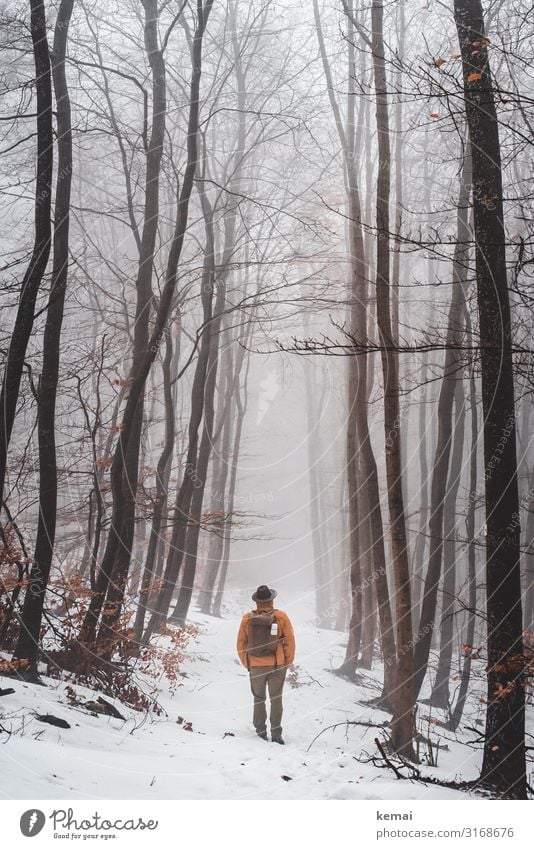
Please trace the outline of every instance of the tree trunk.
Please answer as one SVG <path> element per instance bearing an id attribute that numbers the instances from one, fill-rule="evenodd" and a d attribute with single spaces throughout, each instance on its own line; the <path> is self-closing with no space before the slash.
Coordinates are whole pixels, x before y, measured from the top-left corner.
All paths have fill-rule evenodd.
<path id="1" fill-rule="evenodd" d="M 455 732 L 458 727 L 462 717 L 467 697 L 471 671 L 477 610 L 476 550 L 475 534 L 476 504 L 478 483 L 477 472 L 478 420 L 476 385 L 473 364 L 470 370 L 470 402 L 471 426 L 469 498 L 466 525 L 468 576 L 467 626 L 464 647 L 464 655 L 458 697 L 446 727 Z M 467 314 L 467 322 L 468 338 L 471 339 L 471 323 Z"/>
<path id="2" fill-rule="evenodd" d="M 322 407 L 322 399 L 316 404 L 315 389 L 310 371 L 311 363 L 305 357 L 303 361 L 304 379 L 304 388 L 306 404 L 306 416 L 308 459 L 308 469 L 310 500 L 310 512 L 314 573 L 316 619 L 318 627 L 323 628 L 329 627 L 329 589 L 325 572 L 326 557 L 325 532 L 326 521 L 321 506 L 321 484 L 319 476 L 321 453 L 320 439 L 317 432 L 318 424 L 317 413 Z M 305 336 L 309 335 L 308 326 L 305 315 L 304 324 Z"/>
<path id="3" fill-rule="evenodd" d="M 348 385 L 359 391 L 356 397 L 348 396 L 348 416 L 357 416 L 357 433 L 362 475 L 368 489 L 369 517 L 371 528 L 373 567 L 376 577 L 376 589 L 380 621 L 381 639 L 384 662 L 384 690 L 380 702 L 384 707 L 395 687 L 395 647 L 387 575 L 382 517 L 376 462 L 370 437 L 368 419 L 367 367 L 357 366 L 357 357 L 351 357 L 353 374 Z M 351 278 L 349 299 L 350 313 L 350 331 L 360 340 L 367 340 L 368 269 L 364 242 L 360 196 L 355 165 L 356 139 L 354 129 L 354 97 L 349 95 L 349 119 L 345 130 L 335 96 L 333 82 L 323 37 L 318 2 L 314 0 L 314 14 L 319 45 L 331 107 L 344 155 L 345 177 L 349 210 L 349 245 L 351 260 Z M 349 57 L 350 90 L 354 88 L 354 71 L 353 62 Z M 347 8 L 349 28 L 353 25 L 351 9 Z M 350 503 L 352 493 L 346 492 Z"/>
<path id="4" fill-rule="evenodd" d="M 480 782 L 506 798 L 526 799 L 525 738 L 525 677 L 522 632 L 519 507 L 516 448 L 514 380 L 510 310 L 507 276 L 499 131 L 481 0 L 454 0 L 454 10 L 462 58 L 465 108 L 469 128 L 473 174 L 474 224 L 476 247 L 476 271 L 481 353 L 486 512 L 486 564 L 488 679 L 485 744 Z"/>
<path id="5" fill-rule="evenodd" d="M 430 701 L 432 705 L 446 709 L 449 705 L 449 680 L 451 668 L 454 635 L 456 631 L 455 611 L 457 536 L 456 523 L 456 505 L 463 464 L 464 432 L 465 413 L 464 406 L 463 381 L 460 373 L 457 378 L 454 395 L 455 411 L 455 421 L 453 429 L 454 439 L 445 497 L 443 529 L 443 567 L 442 606 L 439 661 Z"/>
<path id="6" fill-rule="evenodd" d="M 227 381 L 224 397 L 221 398 L 220 422 L 217 428 L 217 433 L 222 429 L 222 441 L 220 455 L 219 471 L 214 473 L 213 481 L 214 507 L 216 512 L 221 514 L 219 530 L 211 535 L 205 581 L 200 594 L 201 611 L 211 613 L 216 609 L 215 590 L 217 579 L 228 560 L 231 540 L 230 534 L 237 470 L 230 472 L 230 481 L 228 477 L 231 463 L 236 464 L 238 456 L 242 424 L 234 422 L 236 408 L 241 408 L 240 386 L 241 374 L 251 334 L 255 312 L 255 306 L 253 306 L 246 321 L 242 323 L 238 333 L 233 341 L 238 350 L 234 358 L 231 354 L 229 347 L 225 350 Z M 235 425 L 239 430 L 239 437 L 231 449 L 232 437 Z M 225 578 L 221 581 L 224 588 Z M 248 376 L 248 360 L 246 373 Z"/>
<path id="7" fill-rule="evenodd" d="M 211 514 L 217 516 L 216 527 L 211 531 L 203 584 L 199 594 L 199 605 L 201 612 L 207 614 L 211 612 L 214 590 L 223 554 L 225 529 L 228 517 L 226 511 L 226 493 L 233 422 L 233 405 L 227 405 L 228 393 L 233 392 L 233 370 L 232 366 L 233 358 L 229 344 L 224 350 L 224 371 L 227 377 L 220 389 L 218 407 L 220 411 L 219 416 L 222 420 L 222 433 L 220 449 L 215 459 L 212 481 L 211 502 Z"/>
<path id="8" fill-rule="evenodd" d="M 413 666 L 410 580 L 403 495 L 398 370 L 398 359 L 394 351 L 390 309 L 390 233 L 389 212 L 391 163 L 386 73 L 383 32 L 383 0 L 373 0 L 371 8 L 372 42 L 378 145 L 378 170 L 376 190 L 376 290 L 378 331 L 382 353 L 382 367 L 384 387 L 384 416 L 387 488 L 391 528 L 391 538 L 395 584 L 397 663 L 391 734 L 392 744 L 398 753 L 412 760 L 416 759 L 413 747 L 414 722 Z"/>
<path id="9" fill-rule="evenodd" d="M 0 506 L 3 502 L 7 462 L 7 454 L 14 423 L 26 351 L 33 327 L 36 298 L 47 266 L 51 245 L 51 212 L 53 165 L 52 97 L 52 84 L 44 0 L 30 0 L 30 21 L 35 71 L 37 108 L 37 165 L 34 216 L 35 224 L 34 242 L 31 259 L 23 279 L 16 318 L 7 354 L 0 398 Z"/>
<path id="10" fill-rule="evenodd" d="M 459 352 L 455 349 L 462 337 L 462 318 L 466 295 L 465 287 L 469 269 L 469 244 L 471 236 L 469 226 L 469 199 L 471 191 L 472 169 L 471 157 L 468 152 L 464 159 L 460 180 L 460 187 L 457 211 L 457 236 L 452 269 L 452 292 L 448 318 L 444 370 L 438 404 L 438 433 L 432 474 L 430 512 L 428 531 L 430 546 L 428 566 L 425 580 L 417 640 L 415 647 L 415 675 L 414 684 L 415 698 L 419 693 L 425 676 L 435 622 L 437 594 L 441 572 L 443 548 L 443 517 L 452 439 L 452 413 L 457 374 L 460 364 Z"/>
<path id="11" fill-rule="evenodd" d="M 175 401 L 173 389 L 173 380 L 176 376 L 180 347 L 178 339 L 174 351 L 172 337 L 172 328 L 166 331 L 166 349 L 162 365 L 165 420 L 165 433 L 163 447 L 158 462 L 156 472 L 156 491 L 154 501 L 154 510 L 149 541 L 144 568 L 139 601 L 134 624 L 135 638 L 138 642 L 142 639 L 151 586 L 154 579 L 154 568 L 164 514 L 168 504 L 168 488 L 175 435 Z"/>
<path id="12" fill-rule="evenodd" d="M 224 262 L 222 272 L 213 278 L 213 286 L 217 282 L 217 292 L 212 320 L 209 328 L 210 340 L 208 363 L 204 392 L 203 411 L 204 421 L 195 472 L 195 481 L 191 500 L 183 560 L 184 564 L 180 589 L 175 609 L 170 619 L 173 623 L 184 625 L 187 616 L 192 596 L 196 570 L 198 546 L 203 503 L 213 437 L 214 421 L 214 403 L 219 355 L 221 321 L 225 303 L 226 291 Z"/>
<path id="13" fill-rule="evenodd" d="M 527 508 L 527 514 L 525 528 L 525 589 L 524 630 L 528 632 L 534 631 L 534 496 L 528 499 Z M 534 481 L 530 488 L 534 489 Z"/>
<path id="14" fill-rule="evenodd" d="M 374 653 L 377 631 L 377 612 L 375 588 L 373 577 L 373 567 L 371 553 L 370 523 L 368 516 L 368 501 L 362 493 L 362 515 L 364 519 L 361 530 L 362 562 L 363 566 L 362 571 L 363 596 L 362 601 L 362 642 L 360 662 L 360 667 L 364 669 L 371 669 Z"/>
<path id="15" fill-rule="evenodd" d="M 65 71 L 65 62 L 68 33 L 74 0 L 62 0 L 55 27 L 53 49 L 51 55 L 53 80 L 56 100 L 58 161 L 56 188 L 53 271 L 44 335 L 42 372 L 38 396 L 39 494 L 39 516 L 34 561 L 31 569 L 21 617 L 21 628 L 14 654 L 15 658 L 28 660 L 27 675 L 36 679 L 40 633 L 45 595 L 53 559 L 57 514 L 57 470 L 55 417 L 59 372 L 61 333 L 68 274 L 70 205 L 72 174 L 72 150 L 71 107 Z"/>
<path id="16" fill-rule="evenodd" d="M 229 565 L 229 561 L 231 546 L 231 534 L 233 518 L 239 459 L 243 426 L 247 407 L 247 388 L 250 360 L 247 360 L 247 365 L 245 370 L 243 390 L 244 394 L 244 401 L 241 396 L 241 387 L 238 379 L 235 400 L 237 414 L 232 454 L 232 463 L 228 491 L 228 520 L 225 531 L 223 553 L 219 578 L 212 610 L 214 616 L 220 617 L 222 613 L 222 603 Z"/>
<path id="17" fill-rule="evenodd" d="M 142 401 L 146 380 L 163 338 L 176 290 L 177 272 L 189 218 L 189 206 L 198 160 L 198 143 L 203 36 L 214 0 L 205 0 L 204 7 L 198 0 L 196 29 L 192 41 L 192 66 L 189 101 L 187 144 L 187 160 L 178 201 L 174 231 L 169 253 L 164 283 L 151 335 L 136 372 L 132 374 L 132 382 L 123 417 L 122 426 L 113 461 L 112 476 L 117 486 L 116 517 L 101 567 L 105 592 L 110 582 L 110 571 L 113 567 L 113 585 L 110 590 L 107 609 L 102 621 L 101 636 L 110 642 L 121 613 L 123 596 L 130 560 L 133 529 L 125 507 L 124 494 L 117 483 L 120 476 L 121 483 L 128 467 L 128 458 L 138 453 L 137 408 Z M 147 13 L 148 35 L 155 50 L 150 49 L 149 54 L 156 62 L 163 58 L 161 52 L 157 47 L 157 10 L 150 0 L 150 9 Z M 86 618 L 82 635 L 86 637 L 85 629 L 94 630 L 97 617 L 102 605 L 103 593 L 96 593 L 97 598 L 91 601 L 89 614 Z M 129 533 L 126 539 L 123 532 L 123 518 L 128 520 L 124 530 Z"/>
<path id="18" fill-rule="evenodd" d="M 213 299 L 213 272 L 214 262 L 213 251 L 214 247 L 212 242 L 206 247 L 201 285 L 201 297 L 203 308 L 203 331 L 191 391 L 191 407 L 188 431 L 188 446 L 184 474 L 176 496 L 172 535 L 163 577 L 163 581 L 156 607 L 149 621 L 143 639 L 147 643 L 151 636 L 166 620 L 182 564 L 193 491 L 197 477 L 199 430 L 203 415 L 206 378 L 208 367 L 211 339 L 210 329 L 212 317 Z"/>
<path id="19" fill-rule="evenodd" d="M 420 498 L 419 509 L 419 529 L 414 548 L 413 566 L 414 586 L 414 618 L 417 623 L 420 619 L 420 602 L 423 584 L 423 566 L 426 548 L 426 530 L 428 522 L 428 490 L 427 429 L 428 421 L 427 417 L 428 391 L 428 360 L 426 354 L 422 354 L 421 373 L 421 396 L 418 406 L 418 452 L 420 476 L 419 491 Z"/>
<path id="20" fill-rule="evenodd" d="M 360 508 L 362 500 L 358 485 L 359 477 L 358 472 L 356 422 L 356 417 L 349 414 L 349 419 L 347 425 L 347 450 L 346 455 L 349 520 L 350 589 L 351 607 L 347 648 L 343 663 L 337 672 L 348 677 L 354 678 L 359 656 L 362 633 L 362 565 L 360 539 L 361 525 L 366 519 Z M 351 357 L 349 361 L 349 381 L 356 379 L 353 366 L 357 357 Z M 349 397 L 354 397 L 355 384 L 349 387 Z M 365 368 L 365 360 L 362 356 L 360 363 Z"/>
<path id="21" fill-rule="evenodd" d="M 152 274 L 159 218 L 159 186 L 166 120 L 166 69 L 158 37 L 158 12 L 156 0 L 143 0 L 145 16 L 144 23 L 145 48 L 152 73 L 152 120 L 151 135 L 146 158 L 144 221 L 140 247 L 136 289 L 137 294 L 132 361 L 129 377 L 130 393 L 122 419 L 121 432 L 115 449 L 111 471 L 111 488 L 113 504 L 110 530 L 95 587 L 79 638 L 80 642 L 89 644 L 94 640 L 99 617 L 113 576 L 116 583 L 110 594 L 103 618 L 109 626 L 115 620 L 124 587 L 117 583 L 123 581 L 129 565 L 135 525 L 135 504 L 144 402 L 144 381 L 139 382 L 140 371 L 148 349 L 150 315 L 152 300 Z M 111 641 L 112 634 L 109 628 L 101 633 Z M 134 380 L 138 383 L 137 392 L 133 391 Z"/>

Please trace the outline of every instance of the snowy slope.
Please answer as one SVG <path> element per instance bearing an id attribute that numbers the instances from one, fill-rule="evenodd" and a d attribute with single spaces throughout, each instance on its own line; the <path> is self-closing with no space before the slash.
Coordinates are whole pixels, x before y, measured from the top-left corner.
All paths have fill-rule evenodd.
<path id="1" fill-rule="evenodd" d="M 168 716 L 148 717 L 117 704 L 126 721 L 93 715 L 68 703 L 65 683 L 45 678 L 46 688 L 0 679 L 0 687 L 14 686 L 16 693 L 0 698 L 0 725 L 12 734 L 0 733 L 5 780 L 0 786 L 0 797 L 6 799 L 151 799 L 318 799 L 467 798 L 465 793 L 396 779 L 390 772 L 355 760 L 377 752 L 373 739 L 382 733 L 378 729 L 341 725 L 314 738 L 328 726 L 348 720 L 383 723 L 390 715 L 359 704 L 377 693 L 378 674 L 363 673 L 368 686 L 354 685 L 329 672 L 343 657 L 343 635 L 296 622 L 298 686 L 285 688 L 284 736 L 288 745 L 283 747 L 258 739 L 251 725 L 251 700 L 247 673 L 238 662 L 234 649 L 238 619 L 219 620 L 196 615 L 195 620 L 201 629 L 198 639 L 190 644 L 181 685 L 172 696 L 162 681 L 160 702 Z M 425 772 L 445 778 L 474 778 L 481 754 L 440 729 L 431 730 L 433 739 L 443 738 L 450 750 L 440 752 L 437 768 L 425 767 Z M 61 729 L 39 722 L 34 716 L 46 712 L 69 721 L 71 729 Z M 77 686 L 76 693 L 93 700 L 98 694 Z M 468 741 L 476 735 L 470 730 L 463 735 Z M 429 710 L 421 705 L 421 715 Z"/>

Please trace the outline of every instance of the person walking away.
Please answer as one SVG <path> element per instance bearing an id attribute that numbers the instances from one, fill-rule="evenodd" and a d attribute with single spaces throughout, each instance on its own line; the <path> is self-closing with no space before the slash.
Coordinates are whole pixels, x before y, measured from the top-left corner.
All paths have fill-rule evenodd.
<path id="1" fill-rule="evenodd" d="M 289 618 L 285 612 L 274 608 L 274 602 L 277 592 L 265 585 L 260 585 L 252 596 L 252 600 L 256 603 L 256 609 L 243 615 L 237 638 L 237 650 L 241 663 L 249 671 L 251 690 L 254 698 L 253 723 L 257 734 L 264 740 L 268 740 L 266 724 L 267 720 L 266 699 L 268 690 L 270 702 L 271 741 L 284 745 L 282 734 L 282 714 L 283 710 L 282 695 L 287 669 L 293 663 L 295 654 L 295 641 L 293 629 Z"/>

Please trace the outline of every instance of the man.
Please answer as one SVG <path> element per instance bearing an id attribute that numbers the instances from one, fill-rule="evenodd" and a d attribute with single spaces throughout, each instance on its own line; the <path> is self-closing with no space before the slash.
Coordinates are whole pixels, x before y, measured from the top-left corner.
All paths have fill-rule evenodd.
<path id="1" fill-rule="evenodd" d="M 266 718 L 266 694 L 268 689 L 270 700 L 271 741 L 284 745 L 281 722 L 283 709 L 282 694 L 287 668 L 293 663 L 295 654 L 295 641 L 292 625 L 286 613 L 274 608 L 273 602 L 277 592 L 262 584 L 252 596 L 252 600 L 256 603 L 256 610 L 245 614 L 242 619 L 237 638 L 237 649 L 241 662 L 249 671 L 251 688 L 254 699 L 253 722 L 256 732 L 262 739 L 267 740 Z"/>

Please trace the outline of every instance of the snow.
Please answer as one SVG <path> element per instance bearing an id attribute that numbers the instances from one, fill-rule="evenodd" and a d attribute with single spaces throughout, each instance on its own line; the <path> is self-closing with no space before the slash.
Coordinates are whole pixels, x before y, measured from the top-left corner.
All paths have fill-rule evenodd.
<path id="1" fill-rule="evenodd" d="M 379 693 L 380 669 L 362 673 L 362 682 L 355 685 L 330 672 L 342 660 L 346 635 L 318 629 L 289 610 L 296 628 L 299 687 L 284 686 L 284 747 L 257 738 L 251 723 L 252 702 L 246 670 L 240 665 L 234 650 L 239 618 L 217 619 L 195 614 L 192 619 L 200 628 L 198 637 L 189 644 L 179 685 L 173 694 L 162 677 L 158 700 L 166 712 L 160 717 L 141 713 L 115 702 L 126 721 L 92 713 L 68 703 L 66 688 L 70 682 L 44 679 L 45 687 L 0 678 L 0 687 L 14 686 L 16 693 L 0 698 L 0 721 L 4 774 L 11 777 L 0 789 L 2 799 L 369 799 L 467 799 L 469 795 L 454 790 L 397 779 L 391 772 L 364 761 L 376 752 L 374 738 L 382 735 L 381 729 L 346 725 L 346 720 L 383 724 L 390 715 L 362 704 Z M 481 751 L 465 744 L 476 736 L 472 730 L 453 735 L 432 725 L 430 735 L 435 742 L 440 737 L 450 750 L 439 752 L 438 767 L 422 766 L 424 773 L 446 779 L 471 779 L 477 775 Z M 68 721 L 72 728 L 62 729 L 38 721 L 35 715 L 48 713 Z M 474 697 L 468 724 L 474 724 L 483 711 Z M 90 701 L 100 693 L 76 686 L 77 696 Z M 420 716 L 430 710 L 421 704 Z"/>

